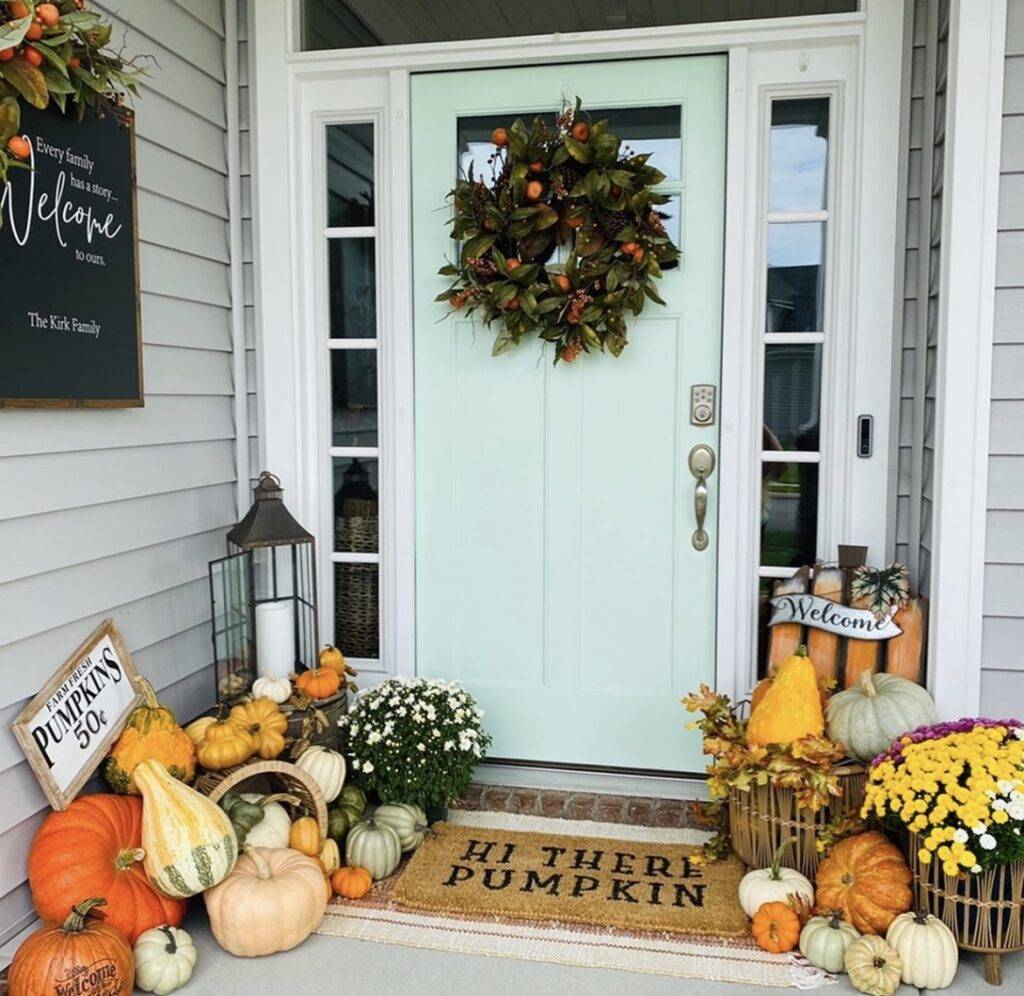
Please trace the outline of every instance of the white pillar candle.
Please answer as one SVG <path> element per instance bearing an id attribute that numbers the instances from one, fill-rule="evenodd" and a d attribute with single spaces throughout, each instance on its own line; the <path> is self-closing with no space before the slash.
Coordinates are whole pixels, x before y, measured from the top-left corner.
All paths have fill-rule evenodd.
<path id="1" fill-rule="evenodd" d="M 256 636 L 257 670 L 258 675 L 285 676 L 294 670 L 295 662 L 294 635 L 294 625 L 291 601 L 282 600 L 259 603 L 256 607 Z"/>

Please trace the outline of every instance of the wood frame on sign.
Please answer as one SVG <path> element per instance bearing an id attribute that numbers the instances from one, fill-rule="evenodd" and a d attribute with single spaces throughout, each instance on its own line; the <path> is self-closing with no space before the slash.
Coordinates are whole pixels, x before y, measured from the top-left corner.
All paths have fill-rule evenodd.
<path id="1" fill-rule="evenodd" d="M 139 675 L 121 634 L 112 619 L 108 618 L 98 625 L 51 677 L 12 723 L 12 730 L 22 749 L 28 763 L 53 809 L 62 811 L 67 808 L 96 770 L 122 732 L 131 713 L 140 705 L 144 698 L 139 686 Z M 122 712 L 110 725 L 102 740 L 98 741 L 78 773 L 66 789 L 62 789 L 51 774 L 43 755 L 30 732 L 30 724 L 56 690 L 105 637 L 109 637 L 117 653 L 125 675 L 134 691 L 132 699 Z"/>

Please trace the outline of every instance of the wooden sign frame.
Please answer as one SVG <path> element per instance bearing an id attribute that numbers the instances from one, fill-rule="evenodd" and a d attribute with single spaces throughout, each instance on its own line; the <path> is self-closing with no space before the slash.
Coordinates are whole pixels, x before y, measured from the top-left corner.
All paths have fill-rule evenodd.
<path id="1" fill-rule="evenodd" d="M 53 809 L 62 810 L 67 808 L 99 766 L 123 730 L 128 718 L 144 699 L 135 665 L 119 631 L 112 619 L 105 619 L 69 657 L 13 722 L 12 729 L 31 768 Z M 103 725 L 103 737 L 97 740 L 74 777 L 64 789 L 51 772 L 51 767 L 31 732 L 32 722 L 97 647 L 108 637 L 118 656 L 118 662 L 133 694 L 116 717 L 110 717 Z"/>
<path id="2" fill-rule="evenodd" d="M 117 119 L 120 128 L 127 130 L 129 134 L 130 169 L 131 181 L 131 203 L 130 212 L 133 229 L 133 257 L 135 290 L 134 301 L 135 325 L 135 354 L 138 391 L 134 398 L 42 398 L 0 397 L 0 409 L 87 409 L 142 408 L 145 404 L 141 300 L 140 244 L 138 206 L 138 183 L 135 114 L 132 108 L 116 104 L 105 97 L 98 95 L 96 107 L 86 109 L 86 114 L 95 116 L 112 115 Z"/>

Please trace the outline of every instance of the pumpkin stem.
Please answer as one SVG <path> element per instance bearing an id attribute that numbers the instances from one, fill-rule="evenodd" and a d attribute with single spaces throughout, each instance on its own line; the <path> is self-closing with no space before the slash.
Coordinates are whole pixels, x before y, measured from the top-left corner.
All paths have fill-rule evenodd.
<path id="1" fill-rule="evenodd" d="M 792 656 L 803 657 L 809 657 L 808 650 L 806 644 L 799 644 L 796 648 Z"/>
<path id="2" fill-rule="evenodd" d="M 106 904 L 106 900 L 102 898 L 90 898 L 82 901 L 71 908 L 60 929 L 65 933 L 79 933 L 84 931 L 89 918 L 101 916 L 95 908 Z"/>
<path id="3" fill-rule="evenodd" d="M 862 692 L 869 698 L 874 698 L 877 694 L 872 678 L 872 671 L 866 670 L 861 675 L 859 679 Z"/>
<path id="4" fill-rule="evenodd" d="M 301 805 L 301 800 L 297 797 L 288 793 L 276 793 L 265 796 L 259 800 L 259 804 L 262 808 L 266 809 L 270 804 L 280 802 L 296 808 Z"/>
<path id="5" fill-rule="evenodd" d="M 839 929 L 841 923 L 843 919 L 843 911 L 839 909 L 826 912 L 822 914 L 829 918 L 829 926 L 833 929 Z"/>
<path id="6" fill-rule="evenodd" d="M 876 956 L 873 961 L 874 967 L 880 969 L 885 967 L 887 963 L 885 958 L 880 956 Z"/>
<path id="7" fill-rule="evenodd" d="M 140 676 L 135 678 L 135 683 L 138 688 L 143 694 L 147 706 L 152 709 L 158 708 L 158 703 L 154 689 L 150 682 L 144 677 Z"/>
<path id="8" fill-rule="evenodd" d="M 245 845 L 244 850 L 249 856 L 255 865 L 259 879 L 265 881 L 271 879 L 273 876 L 269 865 L 256 847 Z"/>
<path id="9" fill-rule="evenodd" d="M 177 943 L 172 928 L 168 925 L 163 925 L 158 928 L 166 935 L 168 942 L 165 947 L 166 953 L 173 955 L 177 950 Z"/>
<path id="10" fill-rule="evenodd" d="M 922 910 L 918 909 L 913 911 L 913 914 L 915 922 L 920 925 L 926 925 L 929 920 L 929 914 Z"/>
<path id="11" fill-rule="evenodd" d="M 796 843 L 796 838 L 792 837 L 787 840 L 783 841 L 775 851 L 772 862 L 770 866 L 770 879 L 773 881 L 780 881 L 781 877 L 780 872 L 782 855 L 787 848 Z"/>
<path id="12" fill-rule="evenodd" d="M 129 848 L 121 851 L 118 855 L 115 861 L 115 867 L 120 871 L 125 871 L 132 867 L 133 864 L 143 861 L 145 857 L 145 851 L 141 848 L 137 848 L 133 849 Z"/>

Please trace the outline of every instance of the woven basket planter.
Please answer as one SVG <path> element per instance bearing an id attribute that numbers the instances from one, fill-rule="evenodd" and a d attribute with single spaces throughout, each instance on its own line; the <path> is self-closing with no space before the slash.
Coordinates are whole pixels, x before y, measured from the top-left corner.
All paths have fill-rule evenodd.
<path id="1" fill-rule="evenodd" d="M 775 788 L 769 785 L 751 787 L 749 791 L 730 790 L 728 805 L 732 850 L 750 867 L 765 867 L 770 865 L 776 851 L 786 840 L 795 840 L 793 847 L 786 852 L 785 863 L 811 878 L 815 875 L 821 857 L 816 848 L 817 833 L 827 824 L 850 811 L 858 810 L 863 802 L 866 773 L 862 766 L 849 766 L 838 769 L 843 794 L 814 813 L 798 807 L 793 790 Z"/>
<path id="2" fill-rule="evenodd" d="M 921 843 L 916 835 L 910 835 L 909 843 L 916 893 L 920 908 L 942 920 L 952 931 L 961 949 L 984 954 L 986 978 L 990 984 L 1001 985 L 1001 955 L 1024 949 L 1024 862 L 1015 862 L 962 878 L 946 875 L 939 862 L 921 863 L 916 856 Z"/>
<path id="3" fill-rule="evenodd" d="M 308 708 L 300 710 L 286 702 L 280 706 L 281 712 L 286 716 L 288 723 L 285 736 L 292 741 L 307 739 L 310 745 L 317 745 L 336 750 L 340 749 L 341 738 L 338 721 L 347 712 L 347 690 L 343 689 L 330 698 L 314 701 Z M 310 731 L 310 725 L 307 721 L 314 709 L 323 714 L 327 724 L 322 728 Z"/>
<path id="4" fill-rule="evenodd" d="M 248 762 L 222 771 L 202 771 L 195 783 L 195 788 L 216 803 L 231 789 L 266 794 L 285 792 L 298 798 L 299 804 L 292 813 L 292 818 L 302 815 L 312 816 L 317 819 L 321 835 L 326 837 L 328 826 L 328 812 L 327 805 L 319 785 L 306 771 L 291 763 L 277 760 Z"/>

